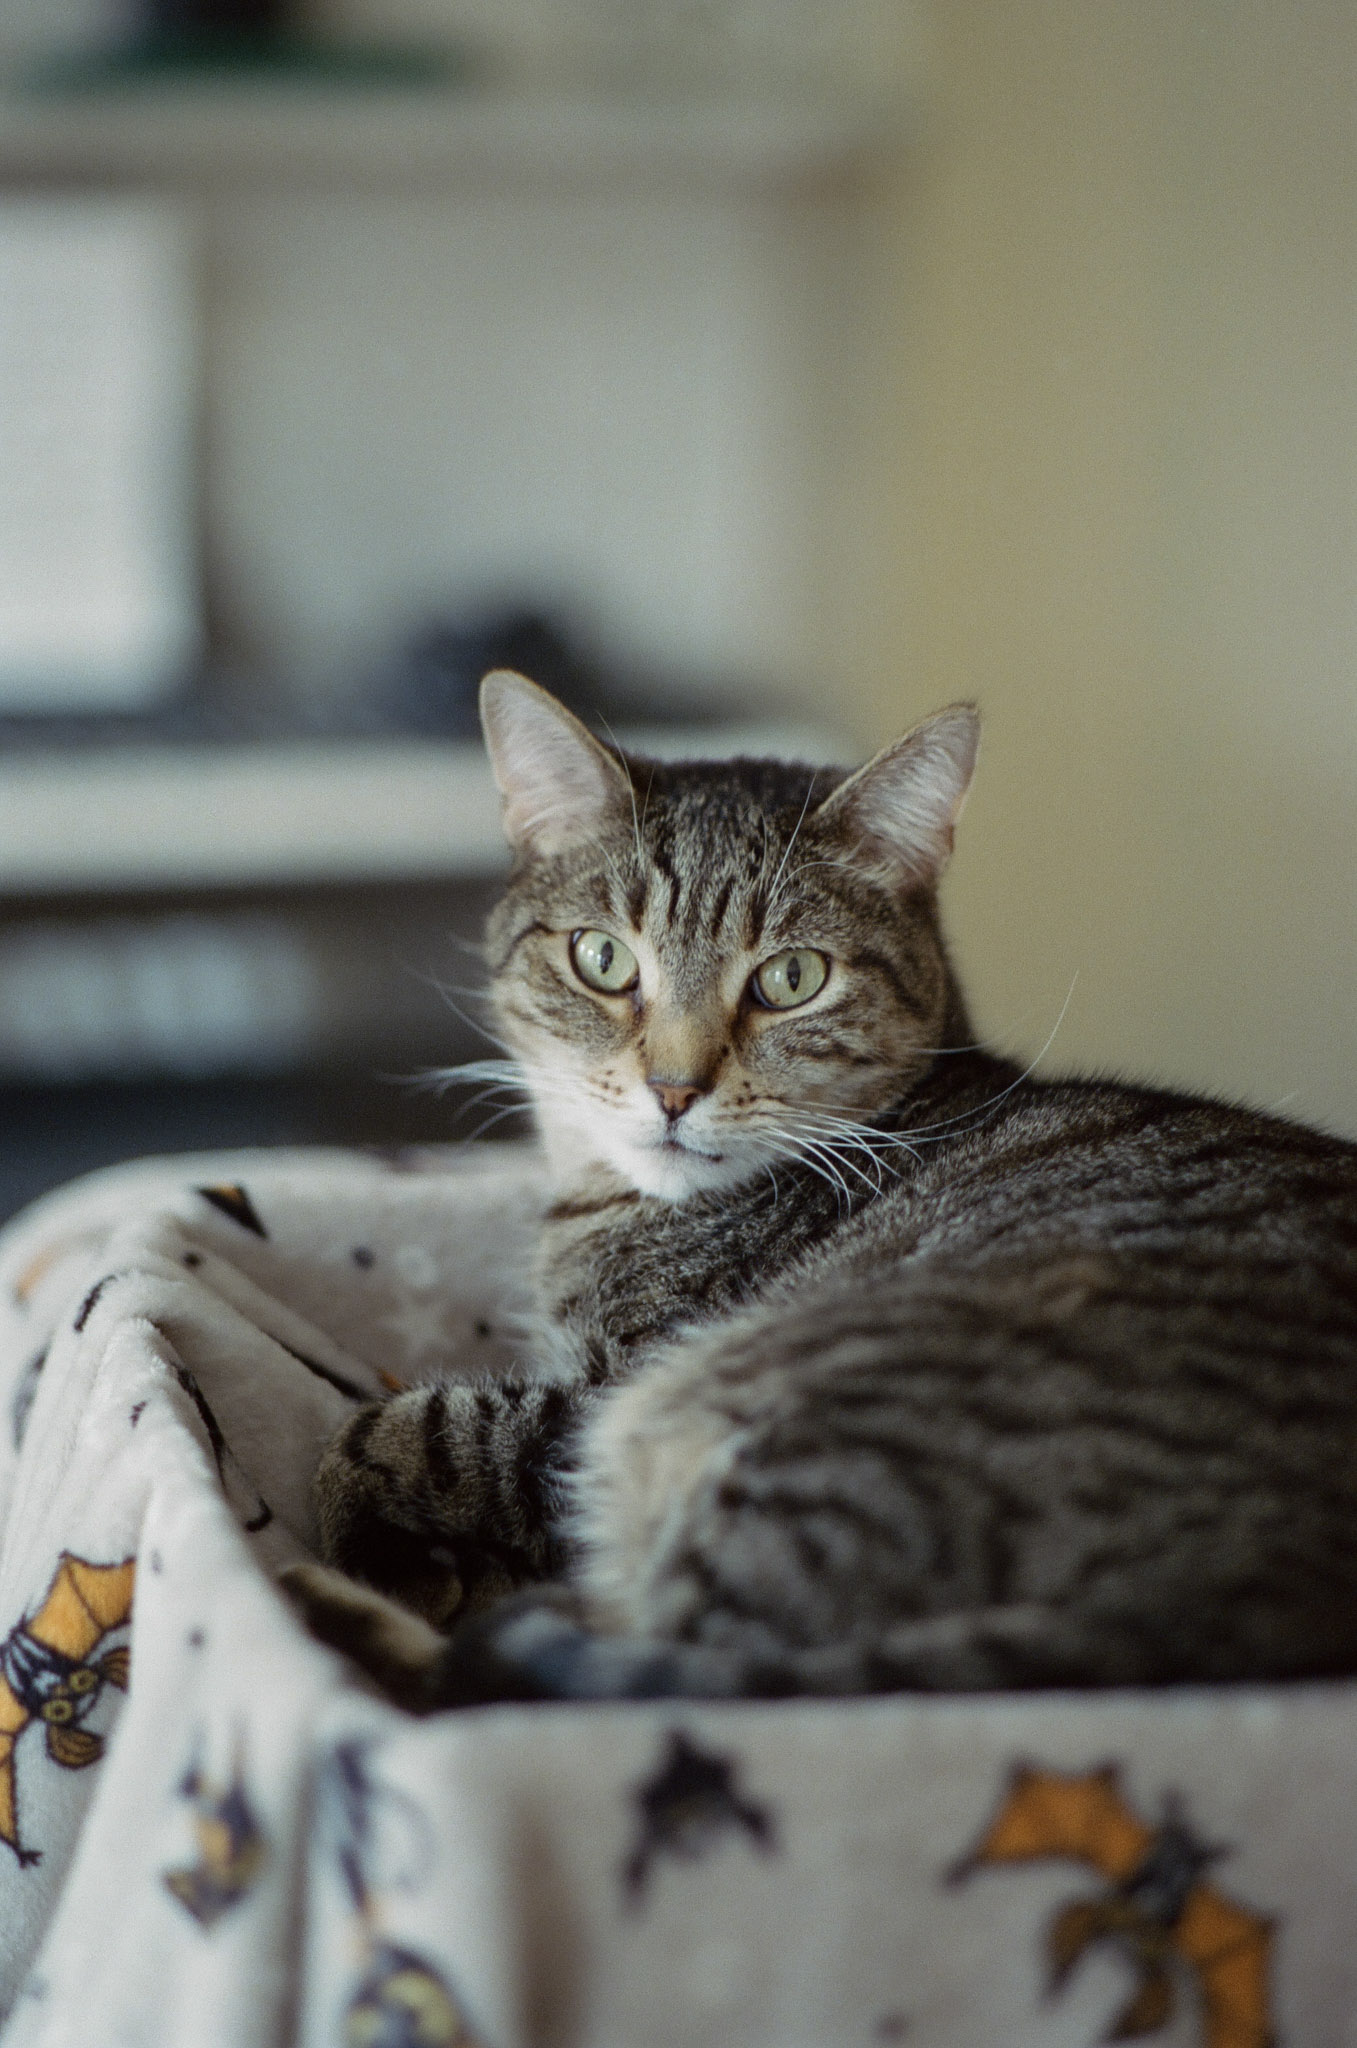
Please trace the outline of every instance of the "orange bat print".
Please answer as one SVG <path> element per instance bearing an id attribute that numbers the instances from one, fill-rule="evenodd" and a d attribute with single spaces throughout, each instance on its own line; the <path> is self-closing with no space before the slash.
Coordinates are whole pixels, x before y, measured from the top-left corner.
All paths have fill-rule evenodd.
<path id="1" fill-rule="evenodd" d="M 1201 1878 L 1204 1870 L 1226 1852 L 1197 1839 L 1178 1800 L 1169 1796 L 1157 1827 L 1143 1820 L 1125 1798 L 1114 1764 L 1085 1774 L 1065 1776 L 1028 1766 L 1015 1767 L 1006 1797 L 975 1847 L 948 1872 L 948 1882 L 962 1882 L 985 1866 L 1059 1858 L 1084 1864 L 1107 1880 L 1103 1888 L 1056 1911 L 1047 1932 L 1048 1989 L 1055 1994 L 1094 1944 L 1109 1942 L 1130 1958 L 1138 1973 L 1137 1987 L 1106 2038 L 1110 2041 L 1141 2039 L 1166 2027 L 1177 2009 L 1176 1974 L 1190 1969 L 1200 1988 L 1204 2048 L 1275 2048 L 1269 1983 L 1274 1923 L 1242 1908 Z"/>
<path id="2" fill-rule="evenodd" d="M 19 1623 L 0 1644 L 0 1836 L 24 1868 L 39 1861 L 41 1852 L 23 1845 L 19 1836 L 14 1755 L 17 1743 L 31 1722 L 45 1726 L 47 1756 L 65 1769 L 81 1769 L 95 1762 L 103 1754 L 104 1738 L 82 1726 L 107 1683 L 124 1691 L 128 1680 L 128 1650 L 117 1646 L 95 1661 L 91 1656 L 108 1633 L 128 1622 L 131 1614 L 135 1559 L 103 1567 L 63 1552 L 43 1604 Z"/>

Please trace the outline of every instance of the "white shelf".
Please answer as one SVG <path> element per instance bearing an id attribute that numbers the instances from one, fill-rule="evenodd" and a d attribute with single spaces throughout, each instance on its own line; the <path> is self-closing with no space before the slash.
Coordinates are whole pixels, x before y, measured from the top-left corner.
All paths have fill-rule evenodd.
<path id="1" fill-rule="evenodd" d="M 0 765 L 0 889 L 8 894 L 68 893 L 340 881 L 494 869 L 501 860 L 498 801 L 481 748 L 471 744 L 295 742 L 273 745 L 120 747 L 106 752 L 17 753 Z"/>
<path id="2" fill-rule="evenodd" d="M 531 181 L 661 175 L 779 182 L 838 174 L 896 138 L 900 109 L 853 94 L 640 94 L 528 91 L 480 86 L 457 88 L 336 87 L 254 81 L 247 83 L 148 83 L 63 95 L 0 89 L 0 176 L 13 179 L 94 178 L 195 186 L 322 182 L 399 184 L 468 180 Z"/>
<path id="3" fill-rule="evenodd" d="M 102 751 L 16 752 L 0 763 L 0 896 L 79 895 L 426 879 L 495 874 L 506 865 L 497 793 L 479 743 L 355 740 L 244 745 L 119 747 Z M 762 725 L 624 732 L 621 739 L 638 751 L 675 757 L 746 753 L 826 760 L 841 752 L 830 735 L 810 728 Z"/>

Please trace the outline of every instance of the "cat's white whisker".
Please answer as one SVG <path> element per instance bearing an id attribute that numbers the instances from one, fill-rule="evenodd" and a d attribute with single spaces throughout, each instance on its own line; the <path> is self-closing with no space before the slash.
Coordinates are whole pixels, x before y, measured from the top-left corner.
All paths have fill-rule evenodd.
<path id="1" fill-rule="evenodd" d="M 836 1165 L 832 1151 L 805 1136 L 793 1139 L 801 1157 L 825 1179 L 839 1190 L 844 1201 L 851 1205 L 852 1195 L 851 1187 Z"/>
<path id="2" fill-rule="evenodd" d="M 611 905 L 611 915 L 620 920 L 626 920 L 627 916 L 626 908 L 630 892 L 627 881 L 617 860 L 607 852 L 603 854 L 605 869 L 612 883 L 615 892 Z"/>
<path id="3" fill-rule="evenodd" d="M 817 1108 L 795 1111 L 788 1127 L 796 1131 L 806 1131 L 813 1135 L 839 1158 L 841 1163 L 878 1192 L 882 1189 L 884 1173 L 898 1179 L 898 1171 L 882 1155 L 894 1147 L 895 1141 L 892 1134 L 833 1115 Z M 870 1161 L 876 1177 L 871 1179 L 852 1156 L 854 1152 L 863 1153 Z"/>
<path id="4" fill-rule="evenodd" d="M 1049 1050 L 1063 1022 L 1073 995 L 1078 976 L 1076 972 L 1052 1029 L 1039 1051 L 1014 1080 L 980 1104 L 955 1116 L 913 1128 L 901 1134 L 903 1140 L 937 1143 L 941 1139 L 927 1134 L 962 1131 L 973 1128 L 1026 1081 Z"/>
<path id="5" fill-rule="evenodd" d="M 510 1080 L 526 1086 L 526 1076 L 521 1062 L 512 1058 L 498 1059 L 482 1059 L 428 1070 L 431 1075 L 449 1084 L 460 1081 L 473 1082 L 483 1080 Z"/>
<path id="6" fill-rule="evenodd" d="M 785 1160 L 788 1165 L 806 1167 L 818 1178 L 835 1187 L 840 1209 L 845 1200 L 851 1200 L 847 1187 L 837 1176 L 827 1172 L 819 1160 L 811 1156 L 801 1147 L 793 1142 L 766 1135 L 761 1142 L 773 1151 L 775 1157 Z"/>
<path id="7" fill-rule="evenodd" d="M 474 1143 L 482 1139 L 487 1132 L 510 1116 L 522 1114 L 526 1104 L 514 1103 L 502 1107 L 479 1124 L 469 1136 L 467 1142 Z"/>
<path id="8" fill-rule="evenodd" d="M 449 991 L 448 987 L 436 980 L 431 979 L 429 984 L 447 1009 L 463 1024 L 479 1038 L 506 1053 L 508 1049 L 507 1041 L 487 1025 L 468 1013 Z M 463 992 L 475 999 L 476 991 Z"/>
<path id="9" fill-rule="evenodd" d="M 629 769 L 626 773 L 627 790 L 630 802 L 636 858 L 639 867 L 644 867 L 644 857 L 640 822 L 637 811 L 634 782 Z M 616 752 L 625 763 L 625 756 L 609 723 L 606 718 L 601 721 Z"/>
<path id="10" fill-rule="evenodd" d="M 473 1113 L 483 1107 L 495 1102 L 505 1094 L 504 1085 L 496 1086 L 492 1085 L 479 1090 L 475 1095 L 465 1102 L 458 1105 L 456 1114 L 465 1116 Z M 521 1090 L 516 1090 L 513 1100 L 504 1105 L 506 1108 L 527 1107 L 527 1099 Z"/>
<path id="11" fill-rule="evenodd" d="M 827 1109 L 820 1105 L 812 1105 L 796 1111 L 798 1115 L 820 1128 L 840 1133 L 865 1148 L 889 1148 L 894 1140 L 894 1133 L 875 1125 L 865 1124 Z"/>
<path id="12" fill-rule="evenodd" d="M 836 1162 L 842 1170 L 852 1174 L 865 1186 L 877 1194 L 881 1191 L 882 1179 L 879 1171 L 874 1178 L 850 1156 L 848 1149 L 843 1146 L 837 1146 L 824 1140 L 816 1140 L 816 1144 L 821 1151 Z"/>
<path id="13" fill-rule="evenodd" d="M 799 816 L 767 893 L 768 906 L 770 915 L 777 905 L 779 885 L 809 809 L 814 789 L 813 777 L 808 785 Z"/>

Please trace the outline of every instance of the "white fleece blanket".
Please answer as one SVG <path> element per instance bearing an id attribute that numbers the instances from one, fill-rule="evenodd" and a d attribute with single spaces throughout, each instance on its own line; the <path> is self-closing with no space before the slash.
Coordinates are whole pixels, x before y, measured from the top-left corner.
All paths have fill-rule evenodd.
<path id="1" fill-rule="evenodd" d="M 1357 1689 L 1351 1686 L 767 1705 L 502 1708 L 414 1721 L 383 1704 L 296 1626 L 270 1576 L 313 1542 L 308 1480 L 321 1444 L 358 1398 L 442 1369 L 499 1369 L 514 1358 L 519 1283 L 541 1183 L 531 1154 L 484 1147 L 467 1160 L 293 1152 L 155 1162 L 92 1177 L 30 1209 L 0 1237 L 0 2001 L 5 2048 L 229 2048 L 297 2042 L 316 2048 L 719 2048 L 1055 2048 L 1121 2037 L 1207 2048 L 1357 2045 Z"/>

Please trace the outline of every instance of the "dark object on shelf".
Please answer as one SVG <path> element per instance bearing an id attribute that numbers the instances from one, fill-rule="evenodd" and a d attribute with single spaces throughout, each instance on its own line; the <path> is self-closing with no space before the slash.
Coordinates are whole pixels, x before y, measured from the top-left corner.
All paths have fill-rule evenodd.
<path id="1" fill-rule="evenodd" d="M 538 612 L 526 608 L 487 613 L 479 618 L 433 620 L 411 640 L 384 694 L 386 708 L 398 729 L 452 738 L 479 738 L 478 692 L 481 679 L 489 669 L 504 667 L 523 673 L 549 690 L 579 716 L 596 722 L 614 708 L 608 680 L 601 668 L 572 643 L 563 629 Z"/>
<path id="2" fill-rule="evenodd" d="M 269 35 L 281 33 L 290 10 L 287 0 L 143 0 L 144 28 L 151 38 L 199 35 Z"/>
<path id="3" fill-rule="evenodd" d="M 107 47 L 47 57 L 27 73 L 27 82 L 38 91 L 87 92 L 176 82 L 225 83 L 241 79 L 309 85 L 367 87 L 442 87 L 463 82 L 470 68 L 462 51 L 444 46 L 401 43 L 349 43 L 318 36 L 295 25 L 293 0 L 141 0 L 138 25 L 127 39 Z"/>

